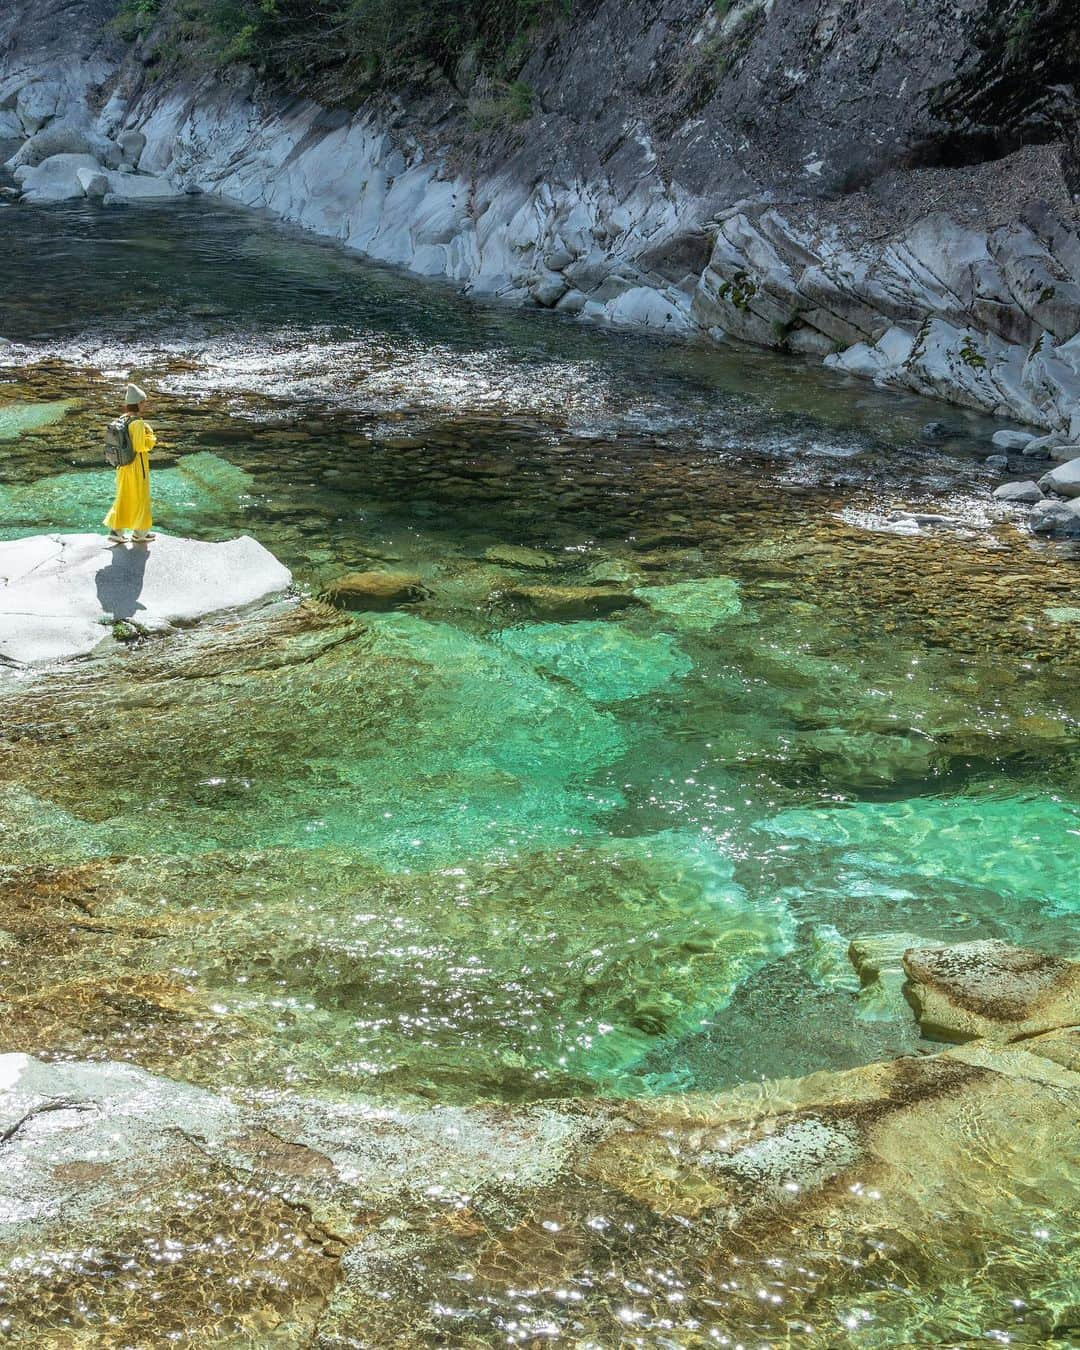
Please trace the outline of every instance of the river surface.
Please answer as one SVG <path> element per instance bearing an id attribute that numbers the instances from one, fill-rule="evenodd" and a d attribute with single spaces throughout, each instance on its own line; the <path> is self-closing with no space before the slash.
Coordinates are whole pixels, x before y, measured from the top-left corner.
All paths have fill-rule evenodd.
<path id="1" fill-rule="evenodd" d="M 740 1082 L 851 1066 L 927 1048 L 896 988 L 861 989 L 845 953 L 851 938 L 893 931 L 944 942 L 994 936 L 1065 954 L 1075 948 L 1080 791 L 1077 566 L 1066 548 L 1034 544 L 992 498 L 987 421 L 766 353 L 676 345 L 459 297 L 229 208 L 196 202 L 152 210 L 0 208 L 0 334 L 12 342 L 0 371 L 0 536 L 97 529 L 112 492 L 100 435 L 130 372 L 153 390 L 156 526 L 213 540 L 251 532 L 294 571 L 298 597 L 259 613 L 165 639 L 140 637 L 135 612 L 101 656 L 41 679 L 12 675 L 0 687 L 0 863 L 15 892 L 68 896 L 108 925 L 4 956 L 8 998 L 56 985 L 57 996 L 8 1021 L 4 1045 L 49 1056 L 122 1058 L 209 1087 L 466 1104 L 715 1091 Z M 343 572 L 409 573 L 419 600 L 391 614 L 346 614 L 321 599 Z M 930 446 L 920 430 L 932 418 L 948 424 L 947 439 Z"/>

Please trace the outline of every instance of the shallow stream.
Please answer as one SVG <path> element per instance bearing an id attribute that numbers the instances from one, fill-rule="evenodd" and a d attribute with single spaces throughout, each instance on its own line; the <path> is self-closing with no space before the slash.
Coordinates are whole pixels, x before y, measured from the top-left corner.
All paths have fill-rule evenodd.
<path id="1" fill-rule="evenodd" d="M 1076 563 L 1066 548 L 1034 544 L 991 496 L 986 422 L 972 414 L 878 391 L 773 354 L 672 345 L 460 297 L 227 208 L 194 202 L 165 210 L 0 209 L 0 334 L 12 342 L 0 371 L 0 537 L 98 529 L 112 489 L 100 455 L 101 429 L 130 371 L 154 390 L 156 526 L 212 540 L 250 532 L 294 570 L 299 598 L 215 628 L 141 639 L 134 611 L 101 656 L 43 678 L 10 673 L 0 683 L 0 853 L 10 912 L 45 903 L 86 917 L 85 928 L 5 951 L 6 1047 L 48 1055 L 124 1059 L 207 1086 L 464 1103 L 717 1090 L 743 1081 L 857 1065 L 921 1047 L 904 1001 L 861 989 L 845 953 L 852 937 L 898 931 L 947 942 L 993 935 L 1068 955 L 1076 945 L 1080 687 Z M 346 614 L 319 599 L 345 571 L 408 573 L 420 599 L 396 613 Z M 920 430 L 932 418 L 948 424 L 948 438 L 930 446 Z"/>

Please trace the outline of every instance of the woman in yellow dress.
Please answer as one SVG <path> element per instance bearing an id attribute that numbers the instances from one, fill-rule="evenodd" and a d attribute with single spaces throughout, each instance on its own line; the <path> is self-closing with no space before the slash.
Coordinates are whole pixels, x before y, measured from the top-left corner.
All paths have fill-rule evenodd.
<path id="1" fill-rule="evenodd" d="M 132 531 L 133 542 L 145 542 L 153 538 L 149 477 L 149 455 L 156 443 L 155 434 L 141 416 L 148 396 L 137 385 L 129 384 L 125 395 L 125 411 L 129 416 L 128 433 L 134 454 L 134 462 L 116 468 L 116 493 L 113 505 L 103 522 L 109 529 L 109 541 L 127 543 L 126 531 Z"/>

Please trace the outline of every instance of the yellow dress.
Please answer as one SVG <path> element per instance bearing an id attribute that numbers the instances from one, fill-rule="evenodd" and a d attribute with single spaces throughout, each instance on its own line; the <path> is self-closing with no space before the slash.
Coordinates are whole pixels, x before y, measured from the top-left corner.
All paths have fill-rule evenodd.
<path id="1" fill-rule="evenodd" d="M 136 459 L 130 464 L 116 468 L 116 493 L 114 502 L 103 523 L 111 530 L 150 531 L 152 524 L 149 477 L 149 455 L 156 442 L 155 434 L 146 422 L 136 417 L 129 425 L 129 434 Z"/>

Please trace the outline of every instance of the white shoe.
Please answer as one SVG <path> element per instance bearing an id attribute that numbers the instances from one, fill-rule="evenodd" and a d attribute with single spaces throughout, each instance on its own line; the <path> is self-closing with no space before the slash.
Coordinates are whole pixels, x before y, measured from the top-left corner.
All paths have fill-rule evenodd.
<path id="1" fill-rule="evenodd" d="M 108 543 L 124 543 L 128 542 L 125 536 L 121 533 L 112 529 L 107 536 Z"/>
<path id="2" fill-rule="evenodd" d="M 150 531 L 143 532 L 136 531 L 132 535 L 132 542 L 137 542 L 139 543 L 151 541 L 157 538 L 156 532 Z"/>

